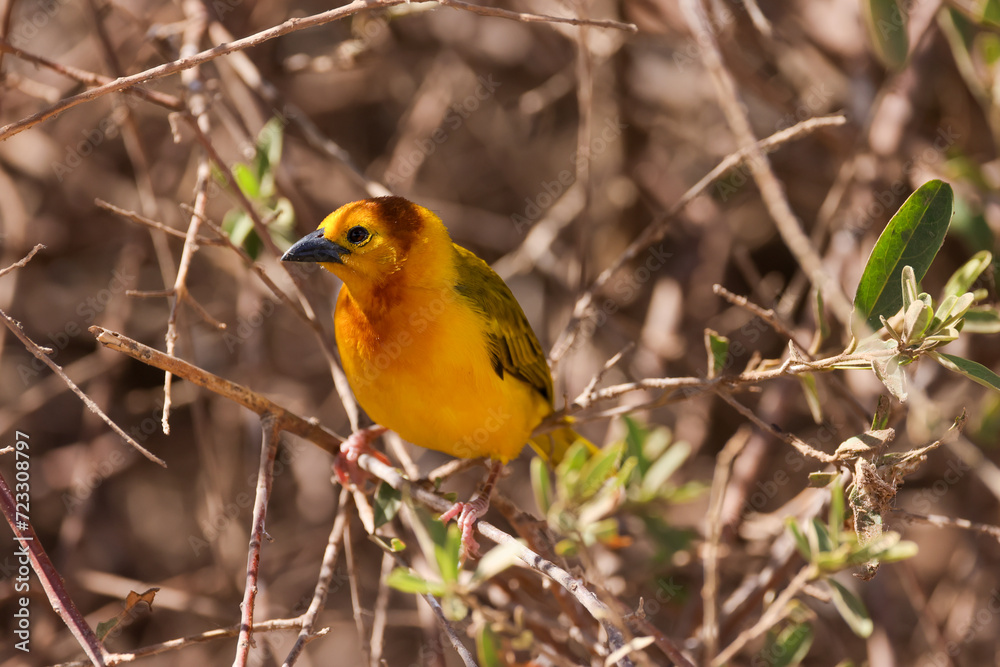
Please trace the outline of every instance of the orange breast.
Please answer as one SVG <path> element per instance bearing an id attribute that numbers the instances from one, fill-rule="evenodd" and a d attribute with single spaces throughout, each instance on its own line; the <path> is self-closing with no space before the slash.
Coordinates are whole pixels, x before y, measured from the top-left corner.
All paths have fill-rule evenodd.
<path id="1" fill-rule="evenodd" d="M 400 291 L 393 306 L 371 314 L 363 311 L 345 286 L 341 288 L 335 319 L 337 341 L 346 375 L 360 404 L 374 421 L 387 427 L 414 444 L 462 458 L 486 456 L 506 461 L 518 455 L 533 429 L 551 409 L 543 397 L 524 382 L 508 373 L 501 379 L 490 361 L 481 319 L 452 288 L 434 290 L 414 289 Z"/>

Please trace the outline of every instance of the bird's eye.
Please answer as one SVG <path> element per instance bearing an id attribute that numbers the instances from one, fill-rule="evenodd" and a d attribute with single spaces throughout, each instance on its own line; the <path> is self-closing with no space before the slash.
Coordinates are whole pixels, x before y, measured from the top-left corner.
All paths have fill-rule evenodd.
<path id="1" fill-rule="evenodd" d="M 367 229 L 361 226 L 355 226 L 348 230 L 346 239 L 351 243 L 356 245 L 362 243 L 368 239 L 370 235 Z"/>

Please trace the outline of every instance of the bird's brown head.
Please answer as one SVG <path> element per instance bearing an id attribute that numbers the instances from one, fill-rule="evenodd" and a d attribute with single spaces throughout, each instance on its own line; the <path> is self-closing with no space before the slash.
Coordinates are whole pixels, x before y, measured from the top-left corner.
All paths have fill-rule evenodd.
<path id="1" fill-rule="evenodd" d="M 387 196 L 348 203 L 325 218 L 317 229 L 294 244 L 282 257 L 282 261 L 317 262 L 336 275 L 351 289 L 370 289 L 384 284 L 405 269 L 408 281 L 416 285 L 440 258 L 439 254 L 452 248 L 450 238 L 439 218 L 430 211 L 401 197 Z"/>

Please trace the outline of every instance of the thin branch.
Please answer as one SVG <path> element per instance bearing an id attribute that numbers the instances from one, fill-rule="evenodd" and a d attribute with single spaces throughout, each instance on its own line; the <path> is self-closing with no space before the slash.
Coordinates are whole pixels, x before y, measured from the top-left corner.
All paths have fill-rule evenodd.
<path id="1" fill-rule="evenodd" d="M 703 600 L 703 627 L 702 634 L 704 638 L 705 659 L 709 660 L 715 656 L 718 650 L 719 631 L 718 620 L 718 558 L 722 529 L 721 516 L 733 464 L 747 443 L 751 434 L 751 429 L 744 424 L 727 442 L 717 458 L 710 496 L 707 520 L 704 560 L 704 584 L 701 592 Z"/>
<path id="2" fill-rule="evenodd" d="M 591 397 L 595 395 L 595 390 L 597 385 L 604 377 L 623 357 L 625 353 L 629 351 L 635 346 L 635 342 L 629 342 L 625 347 L 605 362 L 601 370 L 593 376 L 590 382 L 573 402 L 574 404 L 584 408 L 588 407 L 592 401 Z"/>
<path id="3" fill-rule="evenodd" d="M 480 534 L 498 544 L 510 544 L 516 556 L 529 567 L 559 584 L 574 596 L 577 600 L 604 628 L 608 636 L 608 642 L 610 653 L 620 649 L 625 643 L 621 630 L 610 620 L 617 616 L 591 591 L 586 587 L 585 582 L 572 576 L 566 571 L 542 557 L 507 534 L 486 521 L 480 520 L 475 525 Z M 404 479 L 395 469 L 368 454 L 362 454 L 358 461 L 359 467 L 420 503 L 438 512 L 444 512 L 451 508 L 453 503 Z M 628 658 L 624 658 L 617 664 L 627 667 L 633 664 Z"/>
<path id="4" fill-rule="evenodd" d="M 807 119 L 791 127 L 773 134 L 749 147 L 745 147 L 727 156 L 723 160 L 691 187 L 665 212 L 657 216 L 619 256 L 613 263 L 601 272 L 587 290 L 577 299 L 572 316 L 550 353 L 552 361 L 558 361 L 574 344 L 579 330 L 586 318 L 595 297 L 619 269 L 645 249 L 664 238 L 674 217 L 683 210 L 712 183 L 728 171 L 745 162 L 754 150 L 771 152 L 783 144 L 826 127 L 840 126 L 846 123 L 846 116 L 834 115 Z"/>
<path id="5" fill-rule="evenodd" d="M 373 667 L 380 667 L 383 662 L 384 639 L 388 620 L 388 605 L 391 589 L 386 583 L 395 563 L 394 554 L 387 552 L 383 554 L 381 572 L 379 578 L 379 589 L 376 596 L 373 613 L 373 622 L 370 643 L 371 651 L 369 664 Z"/>
<path id="6" fill-rule="evenodd" d="M 457 0 L 437 0 L 443 6 L 459 9 L 485 16 L 504 18 L 521 22 L 554 23 L 559 23 L 577 26 L 589 26 L 615 29 L 635 33 L 638 29 L 636 25 L 612 20 L 602 20 L 565 17 L 518 12 L 494 7 L 481 6 Z"/>
<path id="7" fill-rule="evenodd" d="M 208 185 L 211 178 L 211 164 L 208 157 L 202 153 L 199 157 L 196 175 L 194 205 L 173 286 L 174 298 L 168 317 L 165 338 L 167 355 L 173 355 L 178 336 L 177 319 L 181 302 L 188 302 L 207 321 L 213 320 L 204 309 L 190 298 L 187 286 L 188 273 L 193 256 L 198 249 L 197 239 L 199 235 L 201 220 L 208 203 Z M 182 81 L 188 92 L 187 105 L 194 119 L 191 123 L 204 135 L 210 131 L 204 82 L 201 77 L 200 68 L 196 66 L 181 73 Z M 181 54 L 185 55 L 195 51 L 207 27 L 207 8 L 200 2 L 191 1 L 182 3 L 187 22 L 183 35 Z M 169 372 L 164 374 L 163 389 L 163 402 L 161 424 L 164 435 L 170 433 L 169 421 L 172 401 L 172 376 Z"/>
<path id="8" fill-rule="evenodd" d="M 476 661 L 458 636 L 454 628 L 445 615 L 441 605 L 435 597 L 429 594 L 423 594 L 422 597 L 429 605 L 448 637 L 453 647 L 462 659 L 465 667 L 478 667 Z"/>
<path id="9" fill-rule="evenodd" d="M 726 67 L 718 46 L 714 29 L 709 23 L 701 0 L 681 0 L 681 10 L 701 48 L 702 60 L 715 86 L 720 105 L 739 146 L 750 149 L 748 164 L 750 172 L 759 189 L 764 202 L 785 243 L 813 284 L 823 295 L 842 322 L 851 323 L 852 307 L 836 280 L 826 272 L 823 262 L 805 234 L 789 203 L 764 151 L 754 135 L 745 107 L 740 100 L 735 79 Z"/>
<path id="10" fill-rule="evenodd" d="M 85 70 L 69 65 L 64 65 L 24 51 L 8 42 L 4 39 L 0 39 L 0 53 L 9 53 L 21 59 L 51 70 L 57 73 L 87 85 L 96 86 L 108 84 L 116 80 L 110 77 Z M 183 108 L 183 103 L 178 97 L 157 91 L 148 90 L 135 86 L 128 92 L 157 105 L 176 111 Z"/>
<path id="11" fill-rule="evenodd" d="M 247 86 L 276 108 L 280 108 L 280 113 L 283 120 L 292 122 L 300 127 L 308 143 L 321 152 L 347 166 L 351 175 L 370 197 L 375 197 L 392 194 L 385 186 L 370 179 L 354 163 L 347 151 L 323 133 L 298 106 L 282 98 L 279 89 L 264 78 L 256 65 L 243 51 L 233 53 L 227 62 L 235 71 Z M 212 21 L 209 25 L 209 36 L 219 45 L 233 41 L 234 37 L 220 21 Z"/>
<path id="12" fill-rule="evenodd" d="M 773 425 L 765 422 L 761 419 L 751 410 L 737 401 L 731 396 L 722 392 L 716 392 L 718 396 L 735 409 L 742 415 L 763 430 L 792 446 L 803 455 L 828 463 L 836 462 L 838 457 L 821 451 L 814 448 L 800 438 L 791 433 L 782 431 Z"/>
<path id="13" fill-rule="evenodd" d="M 138 224 L 163 232 L 168 235 L 181 239 L 187 239 L 187 233 L 168 226 L 158 221 L 148 218 L 133 211 L 123 209 L 99 198 L 95 198 L 94 202 L 98 207 L 120 216 Z M 226 242 L 222 239 L 216 239 L 203 236 L 198 236 L 195 241 L 200 245 L 224 246 Z"/>
<path id="14" fill-rule="evenodd" d="M 342 488 L 339 496 L 337 513 L 324 554 L 317 583 L 308 609 L 302 616 L 302 627 L 295 643 L 283 662 L 281 667 L 292 667 L 308 642 L 326 633 L 327 629 L 314 633 L 315 623 L 325 604 L 340 553 L 340 549 L 349 516 L 350 494 L 347 489 Z"/>
<path id="15" fill-rule="evenodd" d="M 734 294 L 719 284 L 713 284 L 713 292 L 733 305 L 746 310 L 758 317 L 770 326 L 775 331 L 789 340 L 795 345 L 803 356 L 810 357 L 808 346 L 802 344 L 791 330 L 784 325 L 774 310 L 762 308 L 745 296 Z"/>
<path id="16" fill-rule="evenodd" d="M 53 361 L 46 353 L 44 349 L 31 340 L 22 330 L 19 324 L 0 309 L 0 317 L 6 325 L 30 352 L 47 366 L 66 383 L 69 388 L 76 394 L 91 411 L 97 415 L 113 430 L 131 446 L 142 454 L 148 459 L 166 468 L 166 463 L 146 449 L 125 432 L 101 410 L 99 406 L 68 377 L 60 366 Z"/>
<path id="17" fill-rule="evenodd" d="M 0 277 L 2 277 L 13 270 L 24 267 L 34 256 L 38 252 L 46 247 L 42 244 L 36 244 L 28 254 L 20 260 L 1 270 L 0 271 Z"/>
<path id="18" fill-rule="evenodd" d="M 892 515 L 910 523 L 924 523 L 932 526 L 957 528 L 989 536 L 1000 542 L 1000 526 L 975 522 L 960 518 L 954 518 L 941 515 L 926 515 L 909 512 L 905 510 L 895 509 Z"/>
<path id="19" fill-rule="evenodd" d="M 648 635 L 653 638 L 656 645 L 677 667 L 696 667 L 686 657 L 671 639 L 664 635 L 662 631 L 650 622 L 643 607 L 643 602 L 641 597 L 639 607 L 636 612 L 625 616 L 625 621 L 634 632 Z"/>
<path id="20" fill-rule="evenodd" d="M 727 663 L 749 642 L 770 629 L 783 618 L 787 611 L 787 605 L 805 586 L 817 574 L 816 567 L 811 564 L 805 566 L 789 583 L 768 607 L 760 617 L 755 625 L 744 631 L 711 662 L 712 667 L 721 667 Z"/>
<path id="21" fill-rule="evenodd" d="M 105 663 L 110 666 L 134 662 L 141 658 L 186 648 L 192 645 L 223 638 L 238 637 L 241 625 L 236 624 L 225 628 L 220 628 L 139 648 L 131 652 L 108 654 Z M 256 623 L 254 629 L 258 633 L 294 629 L 302 627 L 302 617 L 290 619 L 277 619 Z M 53 667 L 92 667 L 93 663 L 88 660 L 80 660 L 53 665 Z"/>
<path id="22" fill-rule="evenodd" d="M 222 378 L 178 358 L 165 354 L 118 333 L 94 325 L 89 330 L 97 339 L 104 346 L 127 355 L 139 361 L 171 373 L 233 401 L 262 416 L 269 413 L 279 420 L 284 430 L 304 438 L 331 454 L 338 455 L 342 439 L 315 422 L 307 421 L 246 387 Z"/>
<path id="23" fill-rule="evenodd" d="M 363 10 L 400 4 L 406 0 L 355 0 L 349 4 L 311 16 L 290 19 L 276 26 L 232 42 L 183 58 L 151 68 L 133 75 L 125 76 L 64 99 L 51 107 L 0 128 L 0 142 L 41 122 L 55 117 L 77 105 L 97 99 L 105 95 L 177 73 L 233 52 L 253 47 L 275 38 L 300 30 L 318 26 L 350 16 Z"/>
<path id="24" fill-rule="evenodd" d="M 352 613 L 359 644 L 359 649 L 362 655 L 361 665 L 370 665 L 370 649 L 367 639 L 367 635 L 358 585 L 358 577 L 355 567 L 356 562 L 354 557 L 350 524 L 349 521 L 345 527 L 344 544 L 345 555 L 348 571 L 348 580 L 352 606 Z M 356 505 L 359 492 L 355 491 Z"/>
<path id="25" fill-rule="evenodd" d="M 46 553 L 28 517 L 18 512 L 14 496 L 2 475 L 0 475 L 0 509 L 14 533 L 14 541 L 20 545 L 17 554 L 23 554 L 27 556 L 48 598 L 51 607 L 62 619 L 86 653 L 93 665 L 105 666 L 107 653 L 66 590 L 63 580 Z"/>
<path id="26" fill-rule="evenodd" d="M 255 599 L 258 591 L 257 583 L 259 574 L 260 554 L 268 503 L 270 498 L 275 460 L 280 437 L 281 423 L 274 415 L 267 414 L 263 417 L 261 423 L 263 435 L 248 554 L 247 570 L 239 637 L 234 667 L 246 667 L 252 640 Z"/>
<path id="27" fill-rule="evenodd" d="M 292 18 L 276 26 L 232 42 L 163 64 L 133 75 L 121 77 L 91 89 L 64 99 L 51 107 L 0 128 L 0 142 L 78 105 L 106 95 L 192 68 L 219 57 L 238 51 L 257 46 L 267 41 L 301 30 L 318 26 L 350 16 L 364 10 L 389 7 L 404 3 L 408 0 L 355 0 L 347 5 L 307 17 Z M 455 0 L 448 0 L 448 6 L 480 14 L 529 22 L 566 23 L 577 25 L 589 25 L 635 31 L 635 26 L 614 21 L 591 22 L 555 17 L 548 17 L 477 6 Z"/>

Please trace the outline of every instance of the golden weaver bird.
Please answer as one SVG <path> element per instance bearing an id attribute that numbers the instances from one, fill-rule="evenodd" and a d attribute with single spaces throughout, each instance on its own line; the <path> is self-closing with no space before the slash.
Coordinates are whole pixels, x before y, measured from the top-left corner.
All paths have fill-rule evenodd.
<path id="1" fill-rule="evenodd" d="M 532 431 L 554 410 L 553 382 L 543 351 L 518 302 L 502 279 L 474 253 L 453 243 L 443 223 L 434 213 L 401 197 L 390 196 L 348 203 L 325 218 L 318 229 L 296 242 L 283 256 L 282 261 L 317 262 L 343 281 L 335 311 L 335 334 L 345 374 L 360 405 L 377 425 L 354 434 L 343 444 L 337 472 L 345 482 L 344 465 L 355 474 L 357 459 L 387 427 L 414 444 L 462 458 L 488 457 L 493 460 L 485 484 L 469 503 L 457 503 L 441 517 L 445 522 L 457 516 L 463 535 L 463 555 L 478 553 L 473 534 L 474 522 L 487 511 L 492 490 L 503 464 L 517 456 L 527 442 L 554 464 L 579 436 L 567 426 L 531 440 Z"/>

